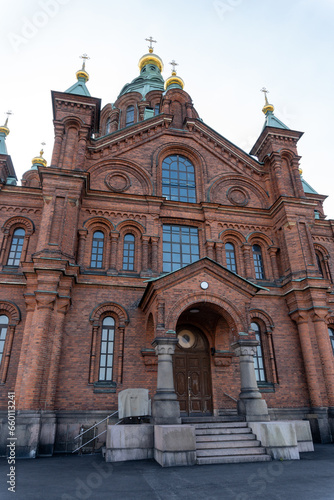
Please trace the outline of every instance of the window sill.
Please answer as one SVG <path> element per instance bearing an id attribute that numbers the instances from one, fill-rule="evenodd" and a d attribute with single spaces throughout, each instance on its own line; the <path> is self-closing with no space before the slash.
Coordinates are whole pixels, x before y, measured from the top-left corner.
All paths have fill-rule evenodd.
<path id="1" fill-rule="evenodd" d="M 260 392 L 263 393 L 271 393 L 275 392 L 275 386 L 273 383 L 267 382 L 258 382 L 258 387 Z"/>
<path id="2" fill-rule="evenodd" d="M 93 392 L 96 393 L 116 393 L 116 386 L 117 386 L 116 382 L 110 381 L 98 381 L 93 384 L 94 388 Z"/>

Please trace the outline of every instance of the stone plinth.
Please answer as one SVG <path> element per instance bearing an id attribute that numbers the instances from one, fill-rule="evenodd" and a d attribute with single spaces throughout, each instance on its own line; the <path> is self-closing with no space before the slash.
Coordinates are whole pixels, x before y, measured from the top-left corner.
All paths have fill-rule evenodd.
<path id="1" fill-rule="evenodd" d="M 257 438 L 266 449 L 267 454 L 271 455 L 274 459 L 295 460 L 300 458 L 299 454 L 296 429 L 294 422 L 250 422 L 249 426 Z"/>
<path id="2" fill-rule="evenodd" d="M 194 465 L 196 462 L 196 449 L 195 426 L 180 425 L 156 425 L 154 429 L 154 458 L 162 467 L 177 466 L 181 466 Z"/>
<path id="3" fill-rule="evenodd" d="M 154 432 L 153 425 L 147 424 L 142 424 L 140 425 L 108 425 L 107 431 L 106 450 L 105 460 L 108 462 L 114 462 L 132 460 L 139 460 L 153 458 Z"/>

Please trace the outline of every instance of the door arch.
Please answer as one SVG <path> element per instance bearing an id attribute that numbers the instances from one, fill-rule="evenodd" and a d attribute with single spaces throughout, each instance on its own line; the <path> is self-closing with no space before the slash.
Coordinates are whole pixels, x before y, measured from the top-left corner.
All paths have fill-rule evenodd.
<path id="1" fill-rule="evenodd" d="M 178 343 L 175 350 L 173 367 L 174 373 L 175 390 L 180 404 L 181 415 L 195 416 L 212 414 L 212 393 L 209 344 L 203 333 L 197 328 L 191 325 L 182 325 L 177 329 Z"/>

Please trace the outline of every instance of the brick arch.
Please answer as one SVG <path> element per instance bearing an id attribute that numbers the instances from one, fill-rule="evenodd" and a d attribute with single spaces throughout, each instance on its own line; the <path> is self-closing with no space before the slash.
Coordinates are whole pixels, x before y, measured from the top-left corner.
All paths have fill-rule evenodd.
<path id="1" fill-rule="evenodd" d="M 234 242 L 238 242 L 238 243 L 242 244 L 246 242 L 244 235 L 238 231 L 233 229 L 224 229 L 226 230 L 221 231 L 218 236 L 219 240 L 224 241 L 222 242 L 227 242 L 228 238 L 232 238 Z"/>
<path id="2" fill-rule="evenodd" d="M 34 224 L 32 220 L 28 218 L 20 216 L 14 216 L 9 219 L 3 224 L 2 228 L 1 228 L 3 232 L 10 232 L 13 227 L 17 227 L 22 226 L 25 228 L 26 232 L 27 235 L 31 235 L 34 232 L 35 228 Z"/>
<path id="3" fill-rule="evenodd" d="M 19 308 L 14 302 L 8 301 L 0 301 L 0 314 L 7 314 L 10 320 L 10 323 L 16 325 L 20 322 L 21 318 L 21 312 Z"/>
<path id="4" fill-rule="evenodd" d="M 123 326 L 129 323 L 129 317 L 128 313 L 124 307 L 114 302 L 109 302 L 100 304 L 93 309 L 90 315 L 89 319 L 92 323 L 100 321 L 101 316 L 107 313 L 113 313 L 117 316 L 119 320 L 120 326 Z"/>
<path id="5" fill-rule="evenodd" d="M 135 229 L 142 235 L 142 234 L 146 233 L 146 230 L 144 226 L 140 223 L 136 221 L 131 219 L 127 219 L 119 223 L 116 227 L 117 231 L 122 232 L 122 233 L 128 229 L 134 228 Z"/>
<path id="6" fill-rule="evenodd" d="M 326 257 L 330 258 L 330 255 L 327 249 L 323 246 L 317 243 L 314 243 L 314 246 L 315 250 L 321 252 L 324 257 L 326 256 Z"/>
<path id="7" fill-rule="evenodd" d="M 88 229 L 88 231 L 91 227 L 100 225 L 107 226 L 108 230 L 114 231 L 115 227 L 113 223 L 108 219 L 104 217 L 100 216 L 96 217 L 93 217 L 88 219 L 83 222 L 83 228 Z"/>
<path id="8" fill-rule="evenodd" d="M 129 177 L 130 186 L 131 188 L 131 175 L 140 183 L 142 190 L 142 194 L 149 195 L 154 195 L 154 190 L 153 185 L 150 177 L 148 173 L 138 164 L 134 162 L 124 159 L 117 159 L 107 160 L 105 159 L 96 163 L 89 168 L 90 173 L 97 176 L 104 172 L 108 174 L 117 174 L 121 174 Z M 108 175 L 104 181 L 108 187 Z"/>
<path id="9" fill-rule="evenodd" d="M 241 206 L 246 206 L 249 202 L 249 192 L 254 196 L 253 200 L 258 200 L 260 207 L 258 208 L 268 208 L 268 196 L 265 190 L 261 186 L 250 181 L 248 178 L 241 175 L 236 175 L 226 174 L 219 177 L 209 186 L 207 193 L 207 201 L 220 203 L 224 202 L 216 199 L 222 191 L 228 193 L 231 189 L 235 189 L 239 188 L 245 192 L 245 199 Z M 226 203 L 230 199 L 227 195 Z"/>
<path id="10" fill-rule="evenodd" d="M 230 326 L 234 326 L 239 331 L 247 331 L 247 326 L 245 321 L 236 308 L 231 302 L 216 295 L 205 292 L 201 293 L 195 293 L 187 295 L 186 297 L 179 300 L 170 308 L 166 320 L 166 329 L 170 329 L 175 330 L 179 318 L 183 311 L 185 311 L 189 306 L 204 302 L 207 306 L 211 304 L 217 306 L 221 313 L 221 314 L 226 320 Z"/>
<path id="11" fill-rule="evenodd" d="M 257 243 L 261 244 L 265 243 L 269 246 L 270 246 L 274 245 L 273 240 L 263 233 L 256 231 L 255 232 L 249 233 L 246 237 L 246 241 L 251 244 L 257 244 Z"/>
<path id="12" fill-rule="evenodd" d="M 66 116 L 66 117 L 63 121 L 64 127 L 66 132 L 71 128 L 75 128 L 78 132 L 80 129 L 84 124 L 84 123 L 81 119 L 76 116 Z"/>
<path id="13" fill-rule="evenodd" d="M 250 317 L 250 321 L 252 321 L 256 319 L 258 319 L 262 321 L 266 328 L 266 330 L 274 329 L 275 326 L 273 321 L 271 317 L 264 311 L 259 309 L 252 309 L 249 311 Z"/>

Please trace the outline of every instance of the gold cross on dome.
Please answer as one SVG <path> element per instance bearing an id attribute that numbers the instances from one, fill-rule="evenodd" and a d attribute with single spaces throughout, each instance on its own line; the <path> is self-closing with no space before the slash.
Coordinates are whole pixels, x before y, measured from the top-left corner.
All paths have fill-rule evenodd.
<path id="1" fill-rule="evenodd" d="M 13 114 L 14 113 L 10 110 L 9 110 L 6 112 L 5 113 L 7 116 L 5 123 L 4 127 L 5 126 L 6 127 L 8 123 L 9 116 Z"/>
<path id="2" fill-rule="evenodd" d="M 267 94 L 270 92 L 264 87 L 261 89 L 261 92 L 263 92 L 265 96 L 265 101 L 267 105 L 268 103 Z"/>
<path id="3" fill-rule="evenodd" d="M 145 39 L 147 41 L 150 43 L 149 48 L 149 52 L 152 53 L 154 49 L 152 44 L 155 43 L 157 43 L 157 41 L 152 38 L 152 36 L 149 36 L 151 37 Z"/>
<path id="4" fill-rule="evenodd" d="M 88 60 L 91 58 L 85 53 L 79 57 L 82 59 L 83 59 L 83 63 L 82 70 L 85 70 L 85 64 L 86 60 Z"/>
<path id="5" fill-rule="evenodd" d="M 175 67 L 179 65 L 179 64 L 174 61 L 176 60 L 172 60 L 172 62 L 168 63 L 173 66 L 172 74 L 175 74 L 176 76 L 176 71 Z"/>

